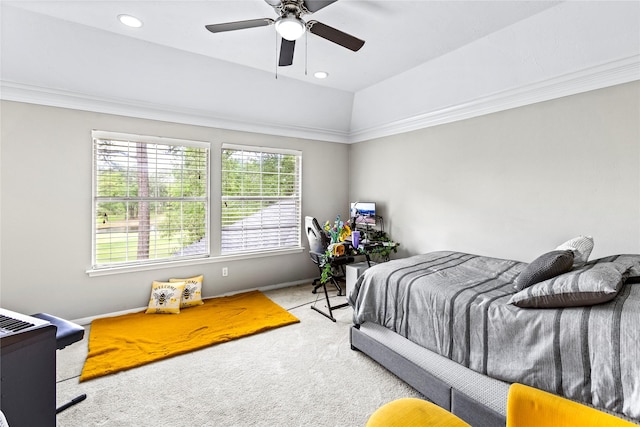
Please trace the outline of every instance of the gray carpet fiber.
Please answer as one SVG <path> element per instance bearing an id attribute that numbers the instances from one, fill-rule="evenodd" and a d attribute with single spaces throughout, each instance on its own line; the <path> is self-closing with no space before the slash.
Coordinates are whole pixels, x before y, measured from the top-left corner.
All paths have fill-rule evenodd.
<path id="1" fill-rule="evenodd" d="M 88 399 L 57 415 L 58 427 L 123 426 L 364 426 L 369 416 L 381 405 L 400 397 L 421 397 L 418 393 L 362 353 L 350 349 L 349 338 L 352 311 L 350 307 L 334 311 L 337 322 L 333 322 L 309 308 L 313 303 L 325 310 L 324 300 L 311 293 L 310 284 L 268 291 L 265 294 L 300 319 L 300 323 L 280 328 L 82 383 L 77 382 L 87 353 L 88 325 L 84 340 L 57 352 L 57 399 L 59 405 L 82 393 L 86 393 Z M 345 297 L 333 296 L 332 305 L 343 302 Z"/>

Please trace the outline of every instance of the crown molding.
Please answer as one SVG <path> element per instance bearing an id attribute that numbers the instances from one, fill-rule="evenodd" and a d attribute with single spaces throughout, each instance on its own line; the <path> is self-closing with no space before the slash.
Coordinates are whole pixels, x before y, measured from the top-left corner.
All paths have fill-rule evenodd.
<path id="1" fill-rule="evenodd" d="M 480 98 L 469 102 L 448 107 L 365 129 L 351 130 L 349 143 L 360 142 L 393 135 L 480 116 L 545 101 L 634 81 L 640 80 L 640 55 L 636 55 L 564 75 Z"/>
<path id="2" fill-rule="evenodd" d="M 182 109 L 169 106 L 139 102 L 123 99 L 100 97 L 85 94 L 18 83 L 4 80 L 0 80 L 0 99 L 5 100 L 86 111 L 177 123 L 280 136 L 344 143 L 348 142 L 349 137 L 348 133 L 330 129 L 321 129 L 301 126 L 276 124 L 253 121 L 249 122 L 227 117 L 214 117 L 210 112 L 192 109 Z"/>
<path id="3" fill-rule="evenodd" d="M 102 113 L 239 131 L 342 143 L 355 143 L 398 134 L 484 115 L 571 95 L 634 81 L 640 80 L 640 54 L 610 62 L 587 69 L 490 95 L 465 103 L 452 106 L 364 129 L 358 129 L 346 132 L 329 129 L 320 129 L 301 126 L 256 122 L 248 122 L 226 117 L 215 117 L 206 111 L 186 109 L 178 109 L 166 106 L 113 98 L 99 97 L 67 91 L 46 88 L 1 80 L 0 85 L 0 99 Z"/>

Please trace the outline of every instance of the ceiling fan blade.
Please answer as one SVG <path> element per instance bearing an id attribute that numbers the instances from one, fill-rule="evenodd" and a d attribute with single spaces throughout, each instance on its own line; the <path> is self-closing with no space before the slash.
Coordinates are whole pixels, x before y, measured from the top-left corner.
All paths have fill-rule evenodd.
<path id="1" fill-rule="evenodd" d="M 279 61 L 278 66 L 288 66 L 292 65 L 293 57 L 294 55 L 295 41 L 290 41 L 283 38 L 281 45 Z"/>
<path id="2" fill-rule="evenodd" d="M 366 42 L 348 34 L 329 26 L 316 21 L 309 21 L 307 24 L 310 32 L 353 51 L 358 51 L 364 44 Z"/>
<path id="3" fill-rule="evenodd" d="M 303 2 L 306 9 L 310 12 L 315 12 L 337 1 L 338 0 L 306 0 Z"/>
<path id="4" fill-rule="evenodd" d="M 268 18 L 263 18 L 261 19 L 256 19 L 216 24 L 210 24 L 205 26 L 206 29 L 213 33 L 223 32 L 257 27 L 266 26 L 273 24 L 275 20 Z"/>

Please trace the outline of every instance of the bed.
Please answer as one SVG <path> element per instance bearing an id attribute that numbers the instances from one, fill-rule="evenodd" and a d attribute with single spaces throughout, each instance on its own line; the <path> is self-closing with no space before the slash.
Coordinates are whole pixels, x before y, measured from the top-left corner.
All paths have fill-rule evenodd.
<path id="1" fill-rule="evenodd" d="M 529 263 L 449 251 L 438 251 L 375 265 L 360 276 L 347 300 L 354 309 L 351 343 L 353 349 L 362 351 L 415 388 L 426 397 L 476 426 L 496 426 L 505 424 L 507 391 L 512 382 L 522 383 L 572 399 L 638 422 L 640 414 L 640 254 L 615 255 L 590 261 L 575 262 L 560 271 L 552 269 L 541 276 L 534 275 L 532 283 L 522 287 L 523 278 L 532 279 L 531 270 L 537 260 Z"/>

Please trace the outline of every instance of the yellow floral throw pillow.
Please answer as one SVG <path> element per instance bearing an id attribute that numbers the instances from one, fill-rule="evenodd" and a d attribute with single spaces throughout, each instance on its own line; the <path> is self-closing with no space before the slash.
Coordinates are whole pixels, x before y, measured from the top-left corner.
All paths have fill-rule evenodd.
<path id="1" fill-rule="evenodd" d="M 148 314 L 176 314 L 180 313 L 180 306 L 183 290 L 184 292 L 185 282 L 176 282 L 170 283 L 153 281 L 149 303 L 146 312 Z"/>
<path id="2" fill-rule="evenodd" d="M 185 308 L 205 304 L 202 300 L 201 291 L 202 291 L 203 275 L 193 277 L 184 279 L 170 279 L 170 283 L 179 282 L 184 282 L 185 286 L 182 294 L 182 298 L 180 307 Z"/>

